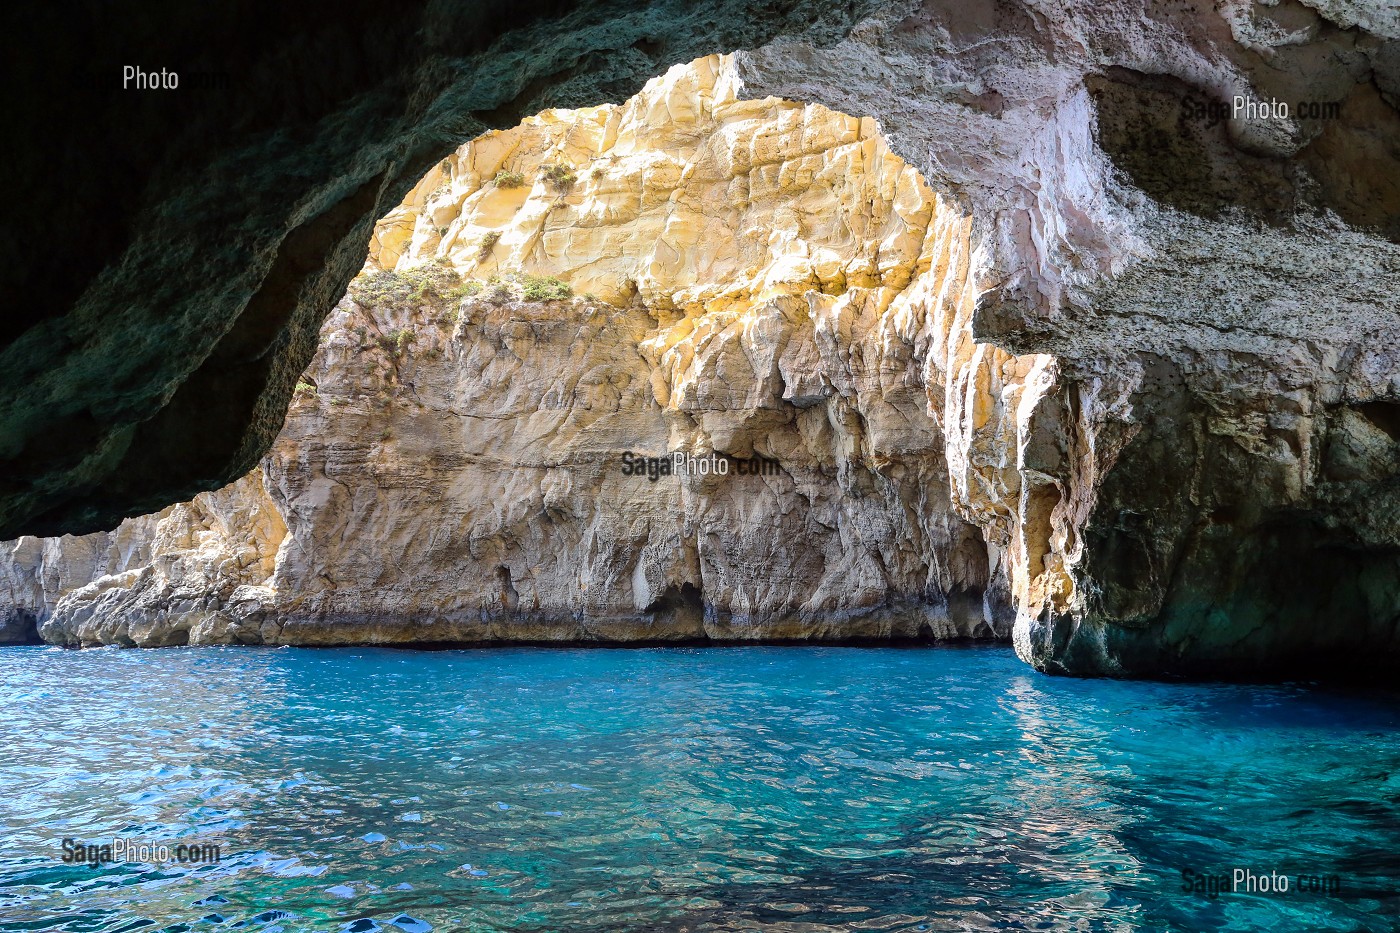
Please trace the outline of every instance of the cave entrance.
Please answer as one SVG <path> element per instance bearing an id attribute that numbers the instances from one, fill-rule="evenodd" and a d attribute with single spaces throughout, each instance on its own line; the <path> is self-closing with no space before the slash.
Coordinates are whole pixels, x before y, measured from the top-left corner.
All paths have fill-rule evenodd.
<path id="1" fill-rule="evenodd" d="M 782 99 L 743 100 L 732 57 L 713 56 L 670 70 L 624 104 L 543 112 L 510 129 L 485 133 L 441 159 L 374 228 L 365 265 L 324 323 L 315 357 L 299 381 L 281 434 L 256 471 L 233 486 L 137 523 L 146 545 L 99 563 L 107 574 L 148 562 L 178 591 L 194 573 L 207 591 L 238 594 L 238 610 L 221 606 L 179 629 L 191 641 L 341 641 L 650 640 L 672 622 L 690 637 L 730 640 L 1006 637 L 1006 602 L 980 599 L 996 570 L 966 497 L 989 484 L 952 468 L 946 450 L 976 438 L 943 431 L 949 405 L 990 411 L 1029 367 L 969 336 L 980 283 L 967 217 L 889 148 L 873 120 Z M 166 612 L 165 633 L 140 623 L 160 598 L 133 581 L 130 625 L 86 626 L 79 607 L 43 606 L 54 640 L 169 642 L 181 613 Z M 117 537 L 90 546 L 115 554 Z"/>

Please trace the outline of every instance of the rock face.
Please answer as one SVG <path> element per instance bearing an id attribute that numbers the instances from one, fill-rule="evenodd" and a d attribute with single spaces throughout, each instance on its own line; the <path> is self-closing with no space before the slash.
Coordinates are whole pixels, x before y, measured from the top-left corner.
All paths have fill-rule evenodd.
<path id="1" fill-rule="evenodd" d="M 1156 4 L 1150 8 L 1058 3 L 994 3 L 887 8 L 827 52 L 784 42 L 739 57 L 746 93 L 772 93 L 876 115 L 891 145 L 973 215 L 973 240 L 988 258 L 972 331 L 1015 353 L 1049 355 L 1045 387 L 1017 411 L 1016 481 L 972 487 L 954 499 L 998 540 L 1025 540 L 1023 574 L 1013 576 L 1018 612 L 1014 639 L 1019 655 L 1041 669 L 1078 674 L 1230 676 L 1312 674 L 1330 665 L 1391 675 L 1400 647 L 1400 300 L 1400 29 L 1393 13 L 1360 3 L 1223 3 L 1212 9 Z M 1234 108 L 1237 96 L 1243 105 L 1281 101 L 1288 116 Z M 958 463 L 964 444 L 949 436 L 949 462 Z"/>
<path id="2" fill-rule="evenodd" d="M 782 100 L 738 100 L 732 60 L 713 58 L 674 69 L 624 106 L 546 112 L 513 130 L 486 134 L 434 168 L 376 230 L 368 268 L 328 320 L 278 441 L 259 470 L 228 488 L 96 536 L 19 542 L 11 571 L 45 640 L 67 644 L 292 643 L 1007 637 L 1011 620 L 999 554 L 953 506 L 942 421 L 965 402 L 990 411 L 1008 379 L 1031 378 L 1045 360 L 1016 360 L 969 340 L 974 299 L 967 221 L 885 146 L 872 122 Z M 949 380 L 950 367 L 978 373 Z"/>
<path id="3" fill-rule="evenodd" d="M 1171 4 L 890 0 L 844 14 L 810 3 L 801 29 L 769 20 L 710 95 L 777 96 L 859 115 L 852 143 L 873 140 L 867 121 L 922 177 L 919 200 L 931 204 L 919 247 L 870 229 L 823 227 L 831 178 L 781 170 L 815 152 L 801 142 L 777 157 L 763 136 L 713 166 L 697 140 L 670 139 L 646 157 L 607 137 L 627 119 L 609 111 L 534 158 L 530 128 L 488 138 L 417 187 L 392 225 L 376 230 L 374 260 L 402 272 L 439 254 L 468 277 L 508 267 L 567 278 L 605 314 L 645 313 L 630 327 L 643 365 L 591 357 L 585 365 L 629 379 L 571 382 L 569 369 L 540 333 L 576 312 L 490 323 L 510 302 L 462 318 L 521 360 L 560 366 L 555 394 L 538 391 L 544 412 L 560 411 L 578 395 L 631 412 L 633 379 L 646 378 L 669 445 L 741 453 L 800 437 L 803 451 L 782 461 L 795 486 L 813 464 L 833 464 L 841 495 L 811 497 L 813 515 L 837 516 L 835 532 L 874 542 L 876 512 L 851 510 L 872 495 L 888 517 L 897 501 L 909 516 L 844 572 L 843 599 L 866 606 L 866 582 L 883 579 L 886 605 L 956 606 L 955 593 L 991 593 L 984 621 L 1010 600 L 1019 655 L 1044 671 L 1132 676 L 1310 673 L 1327 663 L 1392 670 L 1400 649 L 1400 405 L 1400 28 L 1392 11 L 1345 0 Z M 461 537 L 505 550 L 474 552 L 504 568 L 492 592 L 519 617 L 533 609 L 508 554 L 531 488 L 500 479 L 485 530 L 448 512 L 449 530 L 412 541 L 415 548 Z M 603 539 L 586 537 L 596 518 L 557 474 L 544 514 L 562 507 L 595 569 L 642 540 L 633 517 L 664 526 L 653 505 L 629 506 Z M 501 458 L 559 470 L 560 457 L 597 455 L 595 430 L 568 450 L 537 434 L 553 422 L 535 409 Z M 714 569 L 698 599 L 757 625 L 782 626 L 782 586 L 723 604 L 713 594 L 743 591 Z M 660 601 L 648 616 L 695 604 L 694 573 L 671 570 L 607 589 Z M 567 192 L 531 176 L 528 191 L 484 184 L 498 164 L 543 165 L 589 158 Z M 480 397 L 519 413 L 533 403 L 527 379 L 492 355 Z M 757 234 L 743 217 L 755 190 L 808 191 L 763 217 Z M 332 624 L 342 584 L 307 590 L 309 629 Z M 663 94 L 644 124 L 705 111 L 704 95 Z M 609 193 L 609 162 L 648 159 L 639 183 Z M 55 375 L 22 416 L 38 426 L 70 380 Z M 711 515 L 711 498 L 680 510 L 683 542 Z M 985 540 L 986 570 L 958 558 L 964 533 Z M 289 354 L 265 409 L 273 414 L 294 380 Z M 825 520 L 801 533 L 833 568 Z M 922 211 L 896 190 L 885 199 L 909 228 Z M 300 324 L 305 360 L 314 312 L 331 302 L 323 288 Z M 70 458 L 87 449 L 77 420 L 44 437 L 74 437 Z M 367 418 L 335 444 L 365 443 L 379 425 Z M 482 440 L 464 439 L 480 470 L 498 454 Z M 66 343 L 45 340 L 16 359 L 68 353 Z M 845 235 L 881 243 L 878 252 L 842 251 Z M 282 475 L 276 450 L 265 466 L 274 502 Z M 290 307 L 285 288 L 266 303 L 269 321 Z M 815 438 L 812 412 L 823 412 L 833 437 Z M 359 492 L 355 509 L 381 508 L 379 493 Z M 209 463 L 248 465 L 211 445 Z M 289 433 L 306 417 L 304 397 L 289 414 Z M 176 443 L 140 448 L 175 461 Z M 326 482 L 347 483 L 328 452 Z M 126 487 L 111 487 L 111 502 L 135 503 Z M 216 392 L 194 386 L 189 411 Z M 319 238 L 298 269 L 320 263 Z M 742 516 L 787 515 L 781 503 Z M 928 567 L 922 596 L 908 584 Z M 79 475 L 52 473 L 51 490 Z M 692 566 L 679 544 L 667 559 Z M 391 559 L 369 556 L 366 575 Z"/>
<path id="4" fill-rule="evenodd" d="M 2 232 L 6 261 L 0 276 L 0 536 L 90 532 L 227 484 L 252 469 L 279 432 L 296 380 L 311 359 L 321 323 L 365 260 L 365 245 L 374 225 L 436 161 L 470 138 L 548 107 L 620 102 L 670 65 L 714 52 L 756 47 L 781 34 L 833 42 L 864 14 L 870 4 L 581 0 L 565 4 L 507 0 L 410 0 L 390 5 L 366 0 L 288 5 L 208 5 L 152 0 L 138 9 L 63 2 L 1 16 L 17 91 L 9 111 L 15 131 L 1 140 L 10 196 Z M 126 68 L 177 73 L 174 89 L 140 90 Z"/>
<path id="5" fill-rule="evenodd" d="M 45 539 L 25 538 L 7 544 L 6 560 L 0 561 L 0 613 L 12 620 L 3 630 L 9 641 L 26 641 L 40 634 L 45 640 L 67 643 L 62 631 L 82 632 L 82 643 L 150 647 L 196 643 L 225 643 L 246 616 L 258 617 L 273 594 L 268 585 L 287 527 L 265 490 L 260 470 L 228 486 L 152 515 L 124 521 L 113 532 Z M 55 607 L 61 621 L 55 629 Z"/>

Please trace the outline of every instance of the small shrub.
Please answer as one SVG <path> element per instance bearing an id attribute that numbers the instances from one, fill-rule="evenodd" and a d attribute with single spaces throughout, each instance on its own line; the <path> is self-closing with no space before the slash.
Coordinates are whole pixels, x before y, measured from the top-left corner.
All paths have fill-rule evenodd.
<path id="1" fill-rule="evenodd" d="M 437 235 L 441 238 L 446 236 L 449 230 L 449 226 L 438 226 L 436 229 Z"/>
<path id="2" fill-rule="evenodd" d="M 555 277 L 527 275 L 523 279 L 522 296 L 526 301 L 551 301 L 568 299 L 572 294 L 572 290 L 568 284 Z"/>
<path id="3" fill-rule="evenodd" d="M 392 330 L 387 333 L 377 336 L 376 341 L 380 348 L 390 353 L 396 357 L 402 355 L 406 350 L 416 339 L 416 335 L 412 330 L 406 328 Z M 386 373 L 392 368 L 386 367 Z"/>
<path id="4" fill-rule="evenodd" d="M 502 170 L 497 172 L 493 179 L 493 183 L 496 187 L 504 189 L 510 189 L 522 187 L 526 184 L 525 177 L 520 173 L 506 170 Z"/>
<path id="5" fill-rule="evenodd" d="M 482 236 L 477 255 L 477 259 L 478 263 L 483 262 L 488 258 L 492 250 L 502 237 L 499 231 L 490 231 Z"/>
<path id="6" fill-rule="evenodd" d="M 381 432 L 379 436 L 380 441 L 389 441 L 392 437 L 392 431 L 388 428 L 384 428 Z"/>
<path id="7" fill-rule="evenodd" d="M 561 195 L 571 190 L 577 179 L 573 169 L 568 165 L 561 163 L 556 163 L 545 168 L 541 175 L 551 187 Z"/>
<path id="8" fill-rule="evenodd" d="M 450 292 L 447 297 L 454 300 L 467 297 L 473 297 L 480 293 L 482 289 L 482 285 L 479 281 L 473 280 L 468 280 Z"/>
<path id="9" fill-rule="evenodd" d="M 435 260 L 420 266 L 402 272 L 385 270 L 359 276 L 351 282 L 351 294 L 355 301 L 363 305 L 404 308 L 425 301 L 438 301 L 444 299 L 449 292 L 460 284 L 460 278 L 452 267 L 442 260 Z"/>
<path id="10" fill-rule="evenodd" d="M 498 306 L 503 305 L 510 301 L 512 297 L 511 289 L 503 283 L 495 285 L 486 298 L 492 304 Z"/>
<path id="11" fill-rule="evenodd" d="M 317 387 L 315 384 L 302 380 L 295 385 L 294 394 L 299 395 L 304 395 L 317 396 Z"/>

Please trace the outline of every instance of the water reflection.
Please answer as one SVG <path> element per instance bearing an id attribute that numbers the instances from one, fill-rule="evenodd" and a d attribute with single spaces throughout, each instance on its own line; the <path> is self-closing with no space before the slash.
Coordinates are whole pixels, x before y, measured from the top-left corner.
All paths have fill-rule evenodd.
<path id="1" fill-rule="evenodd" d="M 1087 929 L 1356 929 L 1400 913 L 1400 731 L 1392 702 L 1307 689 L 1107 683 L 1032 676 L 1005 651 L 986 649 L 485 650 L 462 652 L 201 649 L 73 652 L 0 648 L 7 720 L 1 776 L 0 919 L 6 929 L 120 930 L 149 919 L 152 929 L 423 930 L 968 930 L 1082 926 Z M 1338 898 L 1199 897 L 1181 890 L 1181 869 L 1215 870 L 1237 864 L 1340 873 L 1349 880 Z M 102 839 L 114 834 L 222 841 L 224 858 L 217 866 L 62 865 L 60 838 Z"/>

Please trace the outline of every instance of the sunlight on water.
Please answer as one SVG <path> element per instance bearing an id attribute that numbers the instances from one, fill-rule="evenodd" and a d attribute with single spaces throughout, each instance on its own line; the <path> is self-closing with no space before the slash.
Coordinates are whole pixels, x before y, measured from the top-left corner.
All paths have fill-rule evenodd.
<path id="1" fill-rule="evenodd" d="M 0 648 L 5 738 L 0 770 L 0 927 L 6 930 L 383 931 L 474 930 L 1391 930 L 1400 900 L 1400 702 L 1297 687 L 1197 686 L 1066 680 L 1035 675 L 1004 649 L 744 649 L 391 651 L 198 649 L 66 652 L 48 648 Z M 161 843 L 218 842 L 217 864 L 63 863 L 62 839 L 104 844 L 115 835 Z M 1237 868 L 1294 878 L 1286 893 L 1184 891 L 1183 871 L 1212 880 Z M 1316 875 L 1334 888 L 1303 892 L 1298 881 Z"/>

